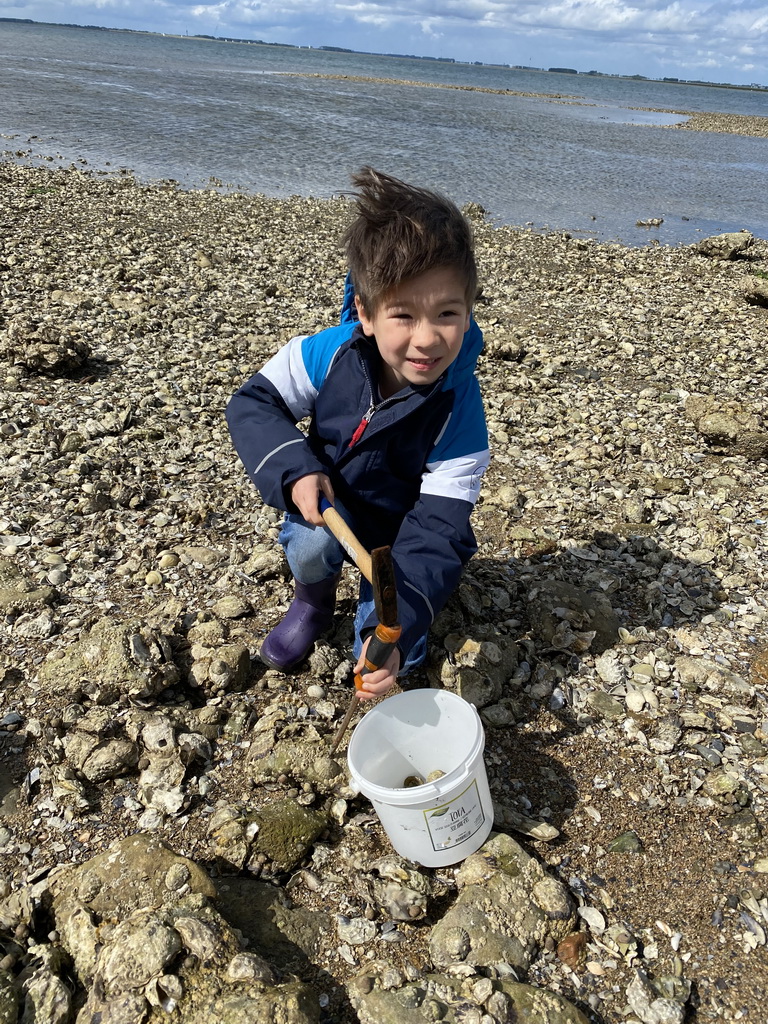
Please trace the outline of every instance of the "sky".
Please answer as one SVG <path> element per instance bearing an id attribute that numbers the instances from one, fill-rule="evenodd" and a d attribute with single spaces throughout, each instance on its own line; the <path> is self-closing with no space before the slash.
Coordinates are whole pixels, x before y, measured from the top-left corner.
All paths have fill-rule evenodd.
<path id="1" fill-rule="evenodd" d="M 133 29 L 180 34 L 205 34 L 313 46 L 332 45 L 373 52 L 396 52 L 492 63 L 571 68 L 626 75 L 641 74 L 651 78 L 672 77 L 715 82 L 768 85 L 768 0 L 535 0 L 268 0 L 223 0 L 217 3 L 200 3 L 193 0 L 0 0 L 0 17 L 27 18 L 36 21 Z"/>

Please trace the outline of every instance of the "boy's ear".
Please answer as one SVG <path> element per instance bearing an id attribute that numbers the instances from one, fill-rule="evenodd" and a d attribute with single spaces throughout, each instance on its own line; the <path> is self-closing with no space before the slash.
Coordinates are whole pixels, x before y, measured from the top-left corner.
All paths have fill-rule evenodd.
<path id="1" fill-rule="evenodd" d="M 355 295 L 355 305 L 360 323 L 366 335 L 373 335 L 373 327 L 371 319 L 367 315 L 363 306 L 359 295 Z"/>

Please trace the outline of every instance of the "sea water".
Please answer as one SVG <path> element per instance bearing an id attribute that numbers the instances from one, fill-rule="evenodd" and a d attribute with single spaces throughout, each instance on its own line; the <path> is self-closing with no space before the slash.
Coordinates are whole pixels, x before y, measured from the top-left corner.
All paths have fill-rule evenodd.
<path id="1" fill-rule="evenodd" d="M 653 239 L 668 243 L 687 243 L 714 232 L 744 228 L 768 237 L 768 139 L 668 128 L 685 119 L 680 110 L 768 115 L 768 92 L 527 71 L 473 65 L 47 25 L 0 23 L 0 144 L 6 158 L 64 166 L 79 160 L 92 169 L 129 168 L 143 180 L 174 179 L 187 187 L 222 186 L 277 196 L 299 195 L 331 196 L 349 188 L 349 172 L 365 163 L 446 192 L 458 202 L 479 202 L 496 221 L 642 245 Z M 636 221 L 661 218 L 659 228 L 637 228 Z M 480 89 L 547 94 L 535 96 L 500 95 Z M 419 87 L 413 81 L 472 89 Z M 369 81 L 311 76 L 359 76 Z"/>

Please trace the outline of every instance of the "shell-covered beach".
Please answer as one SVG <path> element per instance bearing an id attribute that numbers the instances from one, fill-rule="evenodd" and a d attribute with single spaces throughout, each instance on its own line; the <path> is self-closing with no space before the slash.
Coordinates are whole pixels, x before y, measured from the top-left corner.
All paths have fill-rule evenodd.
<path id="1" fill-rule="evenodd" d="M 345 269 L 338 239 L 351 210 L 347 200 L 286 199 L 140 182 L 131 175 L 28 167 L 0 164 L 0 755 L 0 1022 L 90 1022 L 413 1022 L 661 1024 L 721 1021 L 763 1022 L 768 922 L 768 589 L 768 242 L 744 232 L 695 246 L 633 248 L 491 224 L 486 211 L 470 204 L 483 288 L 474 312 L 487 341 L 478 372 L 487 408 L 493 458 L 473 520 L 480 549 L 432 632 L 427 666 L 411 684 L 449 687 L 476 705 L 483 721 L 496 828 L 487 845 L 457 868 L 423 869 L 396 857 L 368 802 L 349 788 L 343 751 L 333 760 L 328 745 L 346 709 L 356 568 L 346 567 L 334 627 L 292 677 L 265 670 L 256 657 L 260 642 L 286 610 L 292 588 L 276 538 L 281 514 L 263 505 L 233 454 L 222 415 L 230 394 L 287 339 L 336 322 Z"/>

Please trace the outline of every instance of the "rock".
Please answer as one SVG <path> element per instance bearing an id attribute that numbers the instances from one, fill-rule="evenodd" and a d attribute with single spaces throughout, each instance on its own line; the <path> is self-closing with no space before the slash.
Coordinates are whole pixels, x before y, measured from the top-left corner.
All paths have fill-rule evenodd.
<path id="1" fill-rule="evenodd" d="M 619 621 L 606 595 L 596 591 L 587 591 L 567 583 L 552 580 L 534 584 L 528 591 L 528 612 L 533 632 L 546 643 L 555 647 L 577 651 L 590 650 L 599 654 L 616 643 Z"/>
<path id="2" fill-rule="evenodd" d="M 744 296 L 747 302 L 753 305 L 768 307 L 768 280 L 763 277 L 750 276 L 746 280 L 744 287 Z"/>
<path id="3" fill-rule="evenodd" d="M 56 592 L 52 586 L 37 587 L 31 578 L 20 569 L 12 559 L 0 556 L 0 615 L 11 615 L 23 612 L 39 612 L 54 599 Z"/>
<path id="4" fill-rule="evenodd" d="M 213 648 L 205 647 L 199 644 L 192 647 L 193 662 L 186 677 L 192 686 L 199 687 L 204 694 L 212 696 L 225 692 L 238 692 L 244 688 L 250 672 L 250 654 L 245 644 L 235 643 Z"/>
<path id="5" fill-rule="evenodd" d="M 681 656 L 676 659 L 675 668 L 682 682 L 688 686 L 699 686 L 712 693 L 719 693 L 751 703 L 754 696 L 754 688 L 736 673 L 716 663 L 702 657 Z"/>
<path id="6" fill-rule="evenodd" d="M 354 887 L 365 899 L 369 905 L 379 910 L 385 920 L 413 922 L 424 917 L 428 910 L 428 898 L 438 890 L 429 876 L 413 867 L 395 854 L 372 861 L 354 875 Z"/>
<path id="7" fill-rule="evenodd" d="M 136 744 L 124 739 L 113 739 L 97 746 L 89 755 L 82 766 L 81 771 L 89 782 L 98 783 L 127 774 L 138 764 L 139 754 Z"/>
<path id="8" fill-rule="evenodd" d="M 259 828 L 253 844 L 254 850 L 268 857 L 279 871 L 291 870 L 304 858 L 313 843 L 329 825 L 330 820 L 323 812 L 300 806 L 291 798 L 276 800 L 254 811 L 253 817 Z"/>
<path id="9" fill-rule="evenodd" d="M 72 991 L 65 980 L 66 966 L 59 950 L 44 947 L 23 972 L 19 979 L 24 1002 L 24 1011 L 21 1020 L 23 1024 L 40 1021 L 46 1024 L 71 1024 L 73 1009 Z M 16 1020 L 12 1016 L 11 1024 Z"/>
<path id="10" fill-rule="evenodd" d="M 106 996 L 121 994 L 129 990 L 145 988 L 153 978 L 160 975 L 182 947 L 182 938 L 177 930 L 165 924 L 162 916 L 153 911 L 139 910 L 118 924 L 110 934 L 109 942 L 99 956 L 97 964 L 97 976 L 103 980 Z"/>
<path id="11" fill-rule="evenodd" d="M 602 690 L 595 690 L 589 694 L 588 701 L 591 707 L 602 717 L 608 719 L 616 719 L 621 717 L 625 714 L 625 710 L 621 703 L 606 692 Z"/>
<path id="12" fill-rule="evenodd" d="M 243 952 L 232 926 L 207 902 L 217 894 L 206 875 L 192 862 L 177 856 L 166 846 L 139 835 L 123 841 L 79 867 L 67 867 L 57 873 L 53 883 L 53 909 L 62 949 L 73 959 L 78 980 L 88 993 L 82 1019 L 141 1024 L 151 1005 L 170 1013 L 176 1007 L 182 1020 L 199 1024 L 215 1019 L 250 1024 L 255 1020 L 280 1020 L 290 1024 L 318 1024 L 318 1002 L 304 983 L 277 984 L 275 969 L 259 954 Z M 63 991 L 71 999 L 70 991 L 49 969 L 44 975 L 46 998 L 52 1006 L 52 994 Z M 51 1010 L 43 1019 L 70 1024 L 70 1017 Z M 279 899 L 279 891 L 271 886 L 263 886 L 272 901 Z M 261 916 L 263 925 L 274 927 L 271 916 Z M 299 933 L 295 928 L 289 939 L 293 948 Z"/>
<path id="13" fill-rule="evenodd" d="M 449 975 L 431 973 L 418 981 L 392 989 L 384 988 L 378 975 L 372 985 L 370 975 L 351 981 L 347 987 L 350 1000 L 362 1024 L 430 1024 L 436 1020 L 447 1024 L 483 1024 L 488 1018 L 483 1013 L 493 1014 L 490 1019 L 500 1021 L 519 1021 L 528 1024 L 587 1024 L 587 1018 L 563 997 L 529 985 L 517 983 L 507 978 L 492 982 L 488 979 L 468 978 L 464 981 Z"/>
<path id="14" fill-rule="evenodd" d="M 451 689 L 478 708 L 483 708 L 499 699 L 507 682 L 517 666 L 518 660 L 518 649 L 516 643 L 499 638 L 499 642 L 476 640 L 460 634 L 449 634 L 444 641 L 444 645 L 449 654 L 448 658 L 436 664 L 430 664 L 428 674 L 433 685 Z"/>
<path id="15" fill-rule="evenodd" d="M 80 368 L 90 356 L 90 345 L 73 330 L 45 323 L 21 314 L 9 319 L 4 336 L 0 334 L 0 361 L 22 367 L 32 373 L 60 376 Z"/>
<path id="16" fill-rule="evenodd" d="M 337 931 L 340 940 L 351 945 L 364 945 L 370 942 L 375 938 L 377 931 L 375 923 L 362 917 L 349 918 L 343 915 L 337 915 L 336 921 Z"/>
<path id="17" fill-rule="evenodd" d="M 14 624 L 14 632 L 16 636 L 28 639 L 47 639 L 56 633 L 57 629 L 54 614 L 51 609 L 45 608 L 37 614 L 29 613 L 20 615 Z"/>
<path id="18" fill-rule="evenodd" d="M 244 981 L 260 981 L 270 984 L 274 984 L 276 979 L 273 969 L 263 958 L 253 953 L 241 953 L 232 958 L 227 968 L 225 976 L 226 980 L 234 984 Z"/>
<path id="19" fill-rule="evenodd" d="M 529 857 L 517 843 L 506 835 L 495 835 L 480 850 L 466 859 L 458 870 L 457 881 L 461 891 L 454 905 L 433 928 L 430 938 L 430 953 L 435 964 L 442 968 L 458 962 L 486 968 L 502 961 L 526 971 L 540 947 L 549 939 L 557 943 L 574 928 L 575 908 L 567 891 L 561 883 L 546 874 L 538 862 Z"/>
<path id="20" fill-rule="evenodd" d="M 766 457 L 768 453 L 768 432 L 759 413 L 751 407 L 736 401 L 719 401 L 711 396 L 692 395 L 686 400 L 685 407 L 686 414 L 709 445 L 716 449 L 731 451 L 753 461 Z"/>
<path id="21" fill-rule="evenodd" d="M 703 239 L 694 245 L 693 249 L 700 254 L 721 260 L 731 260 L 735 259 L 753 245 L 755 239 L 749 231 L 744 230 L 737 232 L 728 232 Z"/>
<path id="22" fill-rule="evenodd" d="M 609 853 L 639 853 L 643 851 L 643 846 L 641 841 L 634 831 L 626 831 L 608 842 L 607 849 Z"/>
<path id="23" fill-rule="evenodd" d="M 213 613 L 217 616 L 224 619 L 237 619 L 251 614 L 252 609 L 250 603 L 239 595 L 227 595 L 216 602 L 213 607 Z"/>
<path id="24" fill-rule="evenodd" d="M 174 663 L 169 641 L 164 635 L 138 623 L 122 623 L 109 619 L 101 619 L 86 636 L 67 651 L 58 652 L 43 663 L 40 674 L 42 681 L 74 696 L 84 694 L 96 704 L 111 704 L 123 694 L 133 698 L 155 696 L 179 680 L 179 671 Z"/>
<path id="25" fill-rule="evenodd" d="M 669 976 L 653 981 L 643 971 L 638 969 L 634 978 L 627 988 L 627 999 L 632 1009 L 644 1024 L 682 1024 L 686 1015 L 686 1003 L 690 995 L 691 985 L 682 979 Z"/>
<path id="26" fill-rule="evenodd" d="M 54 911 L 64 901 L 70 898 L 78 899 L 91 912 L 103 918 L 124 916 L 136 909 L 160 906 L 168 901 L 176 890 L 167 888 L 166 879 L 171 868 L 179 864 L 189 873 L 188 890 L 214 899 L 216 891 L 207 874 L 191 860 L 177 855 L 164 843 L 148 835 L 138 833 L 115 843 L 103 854 L 98 855 L 78 866 L 67 866 L 56 877 L 52 887 L 54 894 Z"/>
<path id="27" fill-rule="evenodd" d="M 284 774 L 298 782 L 308 782 L 324 793 L 329 792 L 345 777 L 341 764 L 329 755 L 328 747 L 323 743 L 286 740 L 277 742 L 266 755 L 260 754 L 248 760 L 248 771 L 255 782 L 273 781 Z"/>
<path id="28" fill-rule="evenodd" d="M 11 976 L 7 971 L 0 969 L 0 1024 L 16 1024 L 18 1014 L 19 1002 L 18 995 Z"/>
<path id="29" fill-rule="evenodd" d="M 225 553 L 220 550 L 204 546 L 196 545 L 182 546 L 177 549 L 181 562 L 185 564 L 199 565 L 203 568 L 212 569 L 220 565 L 225 561 L 226 557 Z"/>

